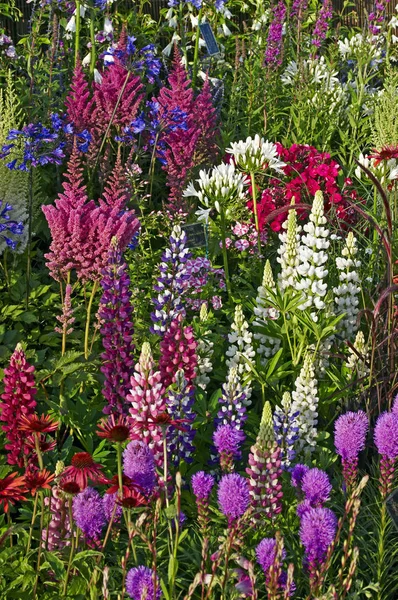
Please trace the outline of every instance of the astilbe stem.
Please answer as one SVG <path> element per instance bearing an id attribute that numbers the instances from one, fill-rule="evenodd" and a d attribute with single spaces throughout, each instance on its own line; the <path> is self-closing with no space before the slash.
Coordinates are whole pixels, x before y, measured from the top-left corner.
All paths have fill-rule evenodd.
<path id="1" fill-rule="evenodd" d="M 20 416 L 31 416 L 34 412 L 37 404 L 35 398 L 37 391 L 35 387 L 35 380 L 33 374 L 35 370 L 34 366 L 30 365 L 26 359 L 26 356 L 21 344 L 17 344 L 14 352 L 11 357 L 9 366 L 4 369 L 4 380 L 3 378 L 4 391 L 1 395 L 2 402 L 0 406 L 1 412 L 2 430 L 6 433 L 7 442 L 4 447 L 8 451 L 7 458 L 8 464 L 15 465 L 23 467 L 28 458 L 30 451 L 25 444 L 26 438 L 26 434 L 18 429 Z"/>
<path id="2" fill-rule="evenodd" d="M 131 304 L 130 280 L 127 270 L 127 266 L 118 247 L 117 241 L 115 238 L 109 251 L 108 266 L 104 269 L 101 284 L 103 290 L 98 315 L 102 322 L 101 331 L 104 352 L 100 355 L 103 362 L 101 370 L 105 377 L 103 392 L 108 404 L 102 411 L 107 414 L 113 413 L 128 414 L 128 405 L 126 401 L 130 386 L 130 379 L 133 373 L 133 357 L 134 345 L 132 341 L 133 335 L 133 325 L 132 320 L 133 308 Z"/>

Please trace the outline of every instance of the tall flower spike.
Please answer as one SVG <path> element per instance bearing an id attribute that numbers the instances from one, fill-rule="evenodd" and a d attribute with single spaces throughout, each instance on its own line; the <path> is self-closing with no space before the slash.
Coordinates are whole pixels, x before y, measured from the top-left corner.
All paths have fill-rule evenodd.
<path id="1" fill-rule="evenodd" d="M 133 333 L 133 325 L 132 320 L 133 308 L 131 304 L 130 280 L 127 270 L 127 266 L 118 247 L 117 239 L 113 238 L 109 252 L 108 265 L 103 271 L 101 283 L 103 290 L 98 315 L 102 323 L 101 328 L 102 343 L 104 348 L 101 358 L 103 362 L 101 370 L 105 377 L 103 394 L 108 403 L 102 411 L 107 414 L 113 413 L 128 414 L 128 405 L 126 400 L 130 387 L 130 379 L 133 372 L 133 357 L 134 345 L 132 341 Z"/>
<path id="2" fill-rule="evenodd" d="M 250 478 L 249 482 L 251 499 L 255 520 L 260 520 L 265 517 L 273 521 L 282 510 L 282 497 L 283 495 L 281 481 L 282 470 L 281 467 L 281 451 L 275 440 L 273 428 L 272 413 L 270 403 L 267 401 L 264 406 L 259 432 L 256 442 L 251 448 L 248 460 L 249 466 L 246 471 Z"/>
<path id="3" fill-rule="evenodd" d="M 277 261 L 281 266 L 281 271 L 278 277 L 278 283 L 279 287 L 282 291 L 289 288 L 296 289 L 297 273 L 297 268 L 299 264 L 299 251 L 301 227 L 297 222 L 297 211 L 290 208 L 287 219 L 283 222 L 282 227 L 285 231 L 279 234 L 280 245 L 278 249 L 278 254 Z M 295 200 L 293 196 L 291 205 L 295 205 Z"/>
<path id="4" fill-rule="evenodd" d="M 345 364 L 349 371 L 349 377 L 352 377 L 355 373 L 359 379 L 365 378 L 369 373 L 369 369 L 366 364 L 366 361 L 368 357 L 368 351 L 363 332 L 358 330 L 354 343 L 354 347 L 357 351 L 357 353 L 350 348 L 349 349 L 349 355 L 346 363 Z"/>
<path id="5" fill-rule="evenodd" d="M 220 459 L 220 464 L 222 472 L 232 472 L 234 469 L 234 459 L 240 458 L 241 454 L 240 447 L 245 438 L 245 435 L 242 430 L 237 429 L 230 424 L 226 424 L 224 425 L 219 425 L 213 436 L 214 445 L 218 452 Z"/>
<path id="6" fill-rule="evenodd" d="M 183 327 L 182 319 L 182 315 L 178 314 L 171 322 L 160 344 L 160 349 L 161 355 L 159 363 L 159 368 L 161 373 L 163 386 L 166 388 L 176 381 L 177 371 L 182 370 L 188 385 L 192 385 L 196 375 L 197 359 L 196 352 L 197 344 L 193 334 L 192 326 Z"/>
<path id="7" fill-rule="evenodd" d="M 247 418 L 246 401 L 246 396 L 245 391 L 241 384 L 241 379 L 237 367 L 233 366 L 229 370 L 226 383 L 222 384 L 222 395 L 219 401 L 220 408 L 215 421 L 215 425 L 226 424 L 231 424 L 238 429 L 242 429 Z"/>
<path id="8" fill-rule="evenodd" d="M 70 544 L 70 530 L 71 532 L 69 517 L 68 503 L 67 499 L 57 486 L 53 486 L 52 488 L 50 497 L 46 496 L 44 500 L 46 506 L 49 507 L 50 513 L 50 520 L 48 526 L 48 530 L 44 527 L 42 534 L 43 545 L 47 547 L 50 552 L 61 549 Z"/>
<path id="9" fill-rule="evenodd" d="M 300 538 L 305 550 L 305 556 L 309 571 L 311 580 L 315 580 L 317 570 L 324 562 L 328 548 L 334 539 L 337 526 L 337 519 L 334 513 L 328 508 L 319 507 L 310 509 L 304 513 L 301 519 Z"/>
<path id="10" fill-rule="evenodd" d="M 179 225 L 175 225 L 172 230 L 171 235 L 169 239 L 170 245 L 165 251 L 162 256 L 160 266 L 160 275 L 154 288 L 158 295 L 153 301 L 156 310 L 150 314 L 153 324 L 151 328 L 151 332 L 163 336 L 169 324 L 173 318 L 179 314 L 185 314 L 184 304 L 181 298 L 184 291 L 183 283 L 187 276 L 185 264 L 191 255 L 186 245 L 187 241 L 186 234 Z"/>
<path id="11" fill-rule="evenodd" d="M 159 414 L 165 412 L 166 406 L 164 396 L 165 390 L 163 385 L 160 371 L 154 371 L 154 362 L 150 346 L 146 341 L 143 345 L 139 361 L 135 366 L 135 371 L 130 380 L 131 388 L 126 400 L 131 404 L 129 411 L 131 416 L 132 426 L 132 436 L 136 439 L 143 441 L 148 444 L 154 454 L 155 462 L 162 467 L 163 463 L 163 434 L 161 426 L 154 422 Z"/>
<path id="12" fill-rule="evenodd" d="M 336 314 L 345 313 L 344 318 L 339 322 L 338 327 L 345 338 L 350 339 L 356 331 L 360 289 L 359 284 L 360 279 L 356 269 L 360 267 L 361 262 L 355 258 L 358 251 L 355 235 L 350 231 L 347 236 L 346 243 L 342 251 L 342 257 L 336 258 L 336 265 L 339 272 L 339 277 L 340 285 L 332 289 L 335 295 Z"/>
<path id="13" fill-rule="evenodd" d="M 239 375 L 244 379 L 245 387 L 244 386 L 245 399 L 244 401 L 246 405 L 250 405 L 250 399 L 252 391 L 251 386 L 251 372 L 250 365 L 253 361 L 255 354 L 252 343 L 252 334 L 249 330 L 248 324 L 244 316 L 241 304 L 235 307 L 235 314 L 234 321 L 231 326 L 231 331 L 228 335 L 228 341 L 230 345 L 226 353 L 227 358 L 226 363 L 229 369 L 236 367 Z"/>
<path id="14" fill-rule="evenodd" d="M 65 105 L 67 109 L 68 121 L 73 124 L 74 130 L 79 132 L 87 129 L 89 131 L 92 129 L 93 121 L 92 122 L 93 101 L 90 97 L 90 93 L 89 86 L 84 73 L 80 59 L 78 58 L 72 78 L 70 90 L 65 101 Z"/>
<path id="15" fill-rule="evenodd" d="M 282 407 L 276 406 L 273 417 L 274 432 L 278 446 L 281 448 L 281 461 L 284 469 L 290 469 L 291 464 L 296 455 L 295 446 L 297 443 L 299 435 L 299 425 L 298 420 L 299 412 L 292 409 L 292 400 L 289 392 L 284 392 L 281 403 Z"/>
<path id="16" fill-rule="evenodd" d="M 217 138 L 219 137 L 219 130 L 217 126 L 217 113 L 214 106 L 208 77 L 206 77 L 202 89 L 195 100 L 192 113 L 194 123 L 199 131 L 199 136 L 196 143 L 194 161 L 195 165 L 208 164 L 215 164 L 218 154 Z"/>
<path id="17" fill-rule="evenodd" d="M 208 374 L 213 370 L 213 366 L 211 360 L 214 350 L 214 343 L 207 337 L 212 332 L 209 329 L 201 334 L 197 341 L 197 374 L 195 382 L 198 387 L 205 391 L 207 386 L 210 381 Z M 203 303 L 200 310 L 200 319 L 201 323 L 207 322 L 208 317 L 207 305 Z"/>
<path id="18" fill-rule="evenodd" d="M 215 482 L 213 476 L 202 471 L 193 474 L 191 482 L 193 492 L 196 498 L 196 502 L 198 511 L 198 521 L 202 531 L 204 534 L 208 533 L 210 523 L 209 506 L 209 498 Z"/>
<path id="19" fill-rule="evenodd" d="M 343 475 L 345 483 L 348 488 L 354 484 L 357 478 L 359 453 L 365 448 L 366 436 L 369 428 L 367 415 L 362 411 L 355 412 L 348 412 L 340 416 L 335 423 L 335 435 L 334 440 L 336 451 L 341 457 L 343 469 Z"/>
<path id="20" fill-rule="evenodd" d="M 33 415 L 37 404 L 35 398 L 37 391 L 35 387 L 35 380 L 33 374 L 35 370 L 34 366 L 30 365 L 27 360 L 23 348 L 18 343 L 11 357 L 9 366 L 4 369 L 4 380 L 3 378 L 4 391 L 1 395 L 2 402 L 0 403 L 1 413 L 0 420 L 3 422 L 2 429 L 5 433 L 7 441 L 4 448 L 8 451 L 7 458 L 8 464 L 15 465 L 22 467 L 27 459 L 30 451 L 26 444 L 26 434 L 19 429 L 19 419 L 23 416 L 28 416 Z"/>
<path id="21" fill-rule="evenodd" d="M 282 63 L 283 39 L 282 37 L 284 20 L 286 15 L 286 7 L 283 1 L 280 0 L 276 6 L 274 6 L 272 10 L 273 18 L 269 28 L 266 50 L 264 60 L 264 66 L 270 69 L 278 68 Z"/>
<path id="22" fill-rule="evenodd" d="M 318 416 L 318 404 L 319 400 L 312 355 L 307 353 L 303 366 L 295 383 L 295 390 L 292 394 L 293 401 L 292 404 L 292 411 L 299 413 L 297 418 L 299 429 L 299 438 L 297 444 L 297 449 L 300 450 L 312 451 L 316 444 Z"/>
<path id="23" fill-rule="evenodd" d="M 187 463 L 191 463 L 193 459 L 193 454 L 195 448 L 193 442 L 196 432 L 193 428 L 193 424 L 196 415 L 193 409 L 195 398 L 195 389 L 185 377 L 183 370 L 178 370 L 175 377 L 176 390 L 169 390 L 166 400 L 168 414 L 174 422 L 183 421 L 180 429 L 171 424 L 167 431 L 167 442 L 168 450 L 171 462 L 177 467 L 182 459 Z"/>
<path id="24" fill-rule="evenodd" d="M 396 463 L 398 456 L 398 415 L 394 412 L 384 412 L 379 416 L 375 426 L 374 437 L 375 444 L 380 455 L 380 483 L 379 487 L 383 500 L 391 493 L 396 473 Z"/>
<path id="25" fill-rule="evenodd" d="M 318 310 L 324 309 L 326 305 L 324 299 L 327 292 L 327 283 L 324 281 L 328 274 L 325 264 L 328 259 L 327 251 L 331 242 L 327 239 L 329 235 L 329 230 L 323 226 L 327 223 L 324 213 L 324 201 L 322 192 L 318 190 L 315 195 L 308 223 L 304 225 L 303 229 L 306 234 L 302 236 L 299 251 L 299 264 L 297 268 L 299 278 L 295 288 L 303 292 L 303 302 L 300 306 L 301 311 L 313 307 Z M 315 322 L 318 320 L 317 312 L 313 312 L 312 316 Z"/>
<path id="26" fill-rule="evenodd" d="M 103 529 L 106 523 L 106 518 L 102 499 L 99 493 L 92 488 L 87 487 L 84 491 L 76 495 L 73 500 L 73 517 L 77 526 L 83 533 L 88 544 L 92 546 L 98 546 Z"/>
<path id="27" fill-rule="evenodd" d="M 264 269 L 262 285 L 258 287 L 257 293 L 256 304 L 254 308 L 255 320 L 252 322 L 255 329 L 254 338 L 259 344 L 256 350 L 262 360 L 262 364 L 266 364 L 268 358 L 272 357 L 279 349 L 280 345 L 280 339 L 264 334 L 262 330 L 266 329 L 268 319 L 273 320 L 277 319 L 279 315 L 277 310 L 269 306 L 269 294 L 268 289 L 275 293 L 276 289 L 271 266 L 269 260 L 267 260 Z"/>
<path id="28" fill-rule="evenodd" d="M 143 493 L 148 496 L 152 493 L 156 483 L 156 475 L 154 457 L 152 452 L 145 442 L 139 441 L 132 441 L 127 446 L 123 453 L 123 460 L 124 474 L 131 479 L 133 483 L 142 488 Z"/>
<path id="29" fill-rule="evenodd" d="M 72 326 L 75 320 L 73 316 L 73 310 L 71 302 L 71 297 L 72 287 L 69 283 L 66 285 L 65 292 L 64 301 L 62 307 L 62 315 L 55 317 L 61 323 L 62 327 L 55 327 L 55 331 L 65 336 L 70 334 L 74 331 Z"/>

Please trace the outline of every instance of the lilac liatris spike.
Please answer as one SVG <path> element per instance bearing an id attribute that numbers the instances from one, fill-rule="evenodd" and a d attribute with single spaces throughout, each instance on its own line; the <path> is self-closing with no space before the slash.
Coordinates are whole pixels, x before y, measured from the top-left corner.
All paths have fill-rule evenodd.
<path id="1" fill-rule="evenodd" d="M 281 479 L 282 472 L 281 465 L 281 451 L 275 441 L 273 429 L 271 406 L 267 401 L 264 406 L 259 433 L 257 437 L 256 443 L 252 446 L 248 461 L 250 466 L 245 470 L 250 478 L 250 493 L 254 516 L 256 520 L 265 517 L 274 520 L 282 509 L 282 498 L 283 494 L 282 490 Z"/>
<path id="2" fill-rule="evenodd" d="M 305 550 L 305 560 L 310 572 L 310 577 L 315 575 L 315 572 L 324 561 L 328 548 L 333 541 L 335 536 L 337 525 L 337 519 L 334 513 L 330 509 L 321 507 L 319 508 L 312 508 L 305 512 L 301 518 L 300 537 L 301 542 Z"/>
<path id="3" fill-rule="evenodd" d="M 294 487 L 296 487 L 300 492 L 301 490 L 302 482 L 304 477 L 306 473 L 310 470 L 308 466 L 300 463 L 296 465 L 295 466 L 291 473 L 291 482 L 293 486 Z"/>
<path id="4" fill-rule="evenodd" d="M 113 413 L 128 414 L 128 404 L 126 400 L 130 387 L 130 379 L 133 373 L 133 356 L 134 346 L 132 341 L 133 333 L 133 325 L 132 320 L 133 308 L 131 304 L 130 280 L 127 270 L 127 266 L 117 245 L 117 240 L 113 239 L 109 253 L 108 266 L 103 270 L 101 284 L 103 290 L 98 315 L 102 323 L 101 328 L 102 343 L 104 348 L 101 358 L 103 362 L 101 370 L 105 377 L 103 389 L 103 394 L 108 403 L 102 411 L 107 414 Z"/>
<path id="5" fill-rule="evenodd" d="M 104 509 L 102 499 L 98 492 L 92 488 L 87 487 L 84 491 L 76 495 L 73 500 L 73 517 L 77 525 L 83 533 L 88 543 L 93 546 L 98 545 L 104 527 L 106 523 L 106 518 Z"/>
<path id="6" fill-rule="evenodd" d="M 154 457 L 150 448 L 142 441 L 132 441 L 127 446 L 123 453 L 123 462 L 124 474 L 131 479 L 133 483 L 137 484 L 144 494 L 148 496 L 152 493 L 156 483 L 156 475 Z"/>
<path id="7" fill-rule="evenodd" d="M 176 382 L 176 375 L 179 370 L 183 371 L 185 380 L 187 381 L 188 385 L 192 385 L 196 375 L 197 361 L 197 357 L 196 353 L 197 343 L 194 337 L 192 326 L 183 327 L 182 319 L 182 315 L 178 314 L 171 322 L 160 344 L 160 348 L 161 356 L 159 362 L 159 366 L 162 377 L 162 382 L 165 388 Z"/>
<path id="8" fill-rule="evenodd" d="M 332 490 L 332 486 L 327 473 L 320 469 L 316 468 L 312 468 L 305 473 L 302 479 L 301 486 L 301 490 L 304 494 L 306 505 L 313 508 L 322 506 L 324 503 L 330 499 L 330 494 Z"/>
<path id="9" fill-rule="evenodd" d="M 168 326 L 174 317 L 180 314 L 185 314 L 184 304 L 182 298 L 184 290 L 184 281 L 188 277 L 185 264 L 191 255 L 186 245 L 187 238 L 185 233 L 180 226 L 175 225 L 172 230 L 169 240 L 171 245 L 164 251 L 159 268 L 161 273 L 157 279 L 157 283 L 154 288 L 158 295 L 153 301 L 156 310 L 150 314 L 153 324 L 151 328 L 152 332 L 157 334 L 163 336 Z"/>
<path id="10" fill-rule="evenodd" d="M 127 574 L 126 579 L 126 590 L 130 598 L 134 600 L 160 600 L 162 597 L 162 593 L 160 583 L 157 574 L 150 568 L 143 566 L 133 567 Z"/>
<path id="11" fill-rule="evenodd" d="M 129 411 L 131 416 L 132 432 L 132 437 L 147 443 L 153 452 L 156 464 L 163 465 L 163 434 L 161 426 L 156 423 L 156 418 L 167 409 L 164 397 L 165 392 L 160 371 L 154 371 L 154 362 L 149 344 L 145 342 L 143 345 L 139 361 L 135 366 L 135 371 L 132 376 L 130 382 L 131 388 L 126 400 L 130 403 Z"/>
<path id="12" fill-rule="evenodd" d="M 14 352 L 11 357 L 9 366 L 4 369 L 4 377 L 3 379 L 4 391 L 1 395 L 1 414 L 0 419 L 2 423 L 2 429 L 5 433 L 6 439 L 5 449 L 8 451 L 7 458 L 8 464 L 15 465 L 23 467 L 28 458 L 30 451 L 26 443 L 26 434 L 19 429 L 19 417 L 32 415 L 35 411 L 36 403 L 35 397 L 37 392 L 35 385 L 34 373 L 35 369 L 26 359 L 25 353 L 21 345 L 17 344 Z"/>
<path id="13" fill-rule="evenodd" d="M 240 458 L 241 454 L 240 447 L 245 438 L 243 431 L 236 428 L 230 424 L 223 425 L 219 425 L 214 433 L 213 438 L 214 445 L 219 455 L 221 469 L 225 472 L 232 472 L 234 469 L 234 459 Z"/>
<path id="14" fill-rule="evenodd" d="M 118 523 L 120 522 L 123 510 L 121 505 L 117 503 L 118 492 L 114 493 L 105 493 L 102 499 L 104 513 L 105 517 L 108 522 L 113 518 L 113 523 Z"/>
<path id="15" fill-rule="evenodd" d="M 264 538 L 258 545 L 256 549 L 256 556 L 258 564 L 260 565 L 265 575 L 267 591 L 269 584 L 271 588 L 273 575 L 272 571 L 276 572 L 277 579 L 276 584 L 277 589 L 281 591 L 285 590 L 287 581 L 287 573 L 281 570 L 282 562 L 286 557 L 286 552 L 283 548 L 281 553 L 278 557 L 278 547 L 276 539 L 272 538 Z M 295 588 L 293 582 L 290 587 L 290 592 Z"/>
<path id="16" fill-rule="evenodd" d="M 213 476 L 202 471 L 201 471 L 194 474 L 191 481 L 193 493 L 195 494 L 198 513 L 198 521 L 203 533 L 208 532 L 210 522 L 209 503 L 209 498 L 215 482 Z"/>
<path id="17" fill-rule="evenodd" d="M 193 454 L 195 448 L 193 442 L 196 432 L 193 428 L 193 423 L 195 419 L 195 415 L 193 408 L 195 397 L 195 388 L 185 379 L 184 371 L 180 370 L 176 374 L 175 381 L 175 389 L 169 389 L 166 399 L 167 409 L 172 421 L 178 426 L 172 424 L 168 427 L 167 434 L 167 444 L 169 456 L 172 463 L 177 467 L 182 459 L 187 463 L 191 463 L 193 459 Z"/>
<path id="18" fill-rule="evenodd" d="M 380 415 L 376 423 L 374 434 L 374 440 L 378 451 L 381 456 L 380 463 L 380 491 L 383 499 L 391 492 L 395 476 L 395 466 L 398 455 L 398 414 L 391 412 L 385 412 Z"/>
<path id="19" fill-rule="evenodd" d="M 369 428 L 367 415 L 362 411 L 356 412 L 348 412 L 340 416 L 335 423 L 335 435 L 334 440 L 336 451 L 341 457 L 342 461 L 344 481 L 347 487 L 351 487 L 355 482 L 357 478 L 358 468 L 358 458 L 361 451 L 365 448 L 366 436 Z"/>
<path id="20" fill-rule="evenodd" d="M 231 522 L 243 516 L 250 504 L 250 496 L 249 487 L 247 479 L 236 473 L 224 475 L 221 479 L 218 486 L 218 501 L 221 512 L 228 517 L 230 523 Z"/>

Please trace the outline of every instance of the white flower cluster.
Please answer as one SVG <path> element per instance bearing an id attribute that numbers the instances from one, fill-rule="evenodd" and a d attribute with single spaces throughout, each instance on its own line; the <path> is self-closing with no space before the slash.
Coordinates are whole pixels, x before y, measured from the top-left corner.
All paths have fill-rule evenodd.
<path id="1" fill-rule="evenodd" d="M 236 305 L 234 321 L 231 326 L 231 331 L 228 335 L 228 340 L 230 345 L 226 353 L 227 359 L 226 364 L 229 369 L 236 367 L 238 374 L 244 378 L 245 387 L 244 392 L 246 396 L 246 401 L 247 405 L 251 395 L 251 371 L 250 364 L 252 364 L 255 353 L 252 341 L 252 333 L 249 331 L 248 324 L 244 316 L 241 305 Z"/>
<path id="2" fill-rule="evenodd" d="M 233 163 L 227 164 L 223 163 L 206 172 L 204 169 L 199 172 L 199 178 L 196 182 L 200 185 L 197 191 L 192 182 L 188 186 L 182 196 L 187 197 L 196 196 L 204 207 L 204 209 L 197 211 L 198 220 L 208 220 L 210 211 L 214 206 L 219 213 L 231 199 L 244 199 L 244 188 L 246 183 L 244 175 L 237 171 Z M 228 206 L 226 212 L 228 214 Z"/>
<path id="3" fill-rule="evenodd" d="M 294 209 L 289 210 L 288 218 L 283 222 L 282 227 L 285 231 L 279 234 L 280 244 L 278 251 L 278 256 L 277 261 L 281 266 L 281 271 L 278 277 L 278 283 L 279 287 L 282 291 L 288 288 L 295 288 L 297 277 L 297 268 L 299 264 L 299 251 L 301 227 L 297 223 L 297 214 Z M 292 204 L 295 202 L 293 198 Z"/>
<path id="4" fill-rule="evenodd" d="M 335 302 L 337 306 L 337 314 L 345 313 L 344 317 L 339 323 L 339 328 L 344 336 L 350 339 L 356 329 L 356 320 L 358 312 L 360 287 L 359 286 L 359 276 L 356 269 L 361 266 L 361 262 L 355 258 L 358 251 L 355 237 L 351 231 L 347 237 L 345 246 L 342 251 L 342 257 L 336 257 L 336 265 L 339 272 L 339 277 L 340 285 L 333 289 L 335 296 Z"/>
<path id="5" fill-rule="evenodd" d="M 388 160 L 377 163 L 376 159 L 370 157 L 361 153 L 358 158 L 358 162 L 371 171 L 379 180 L 383 185 L 388 180 L 392 181 L 398 179 L 398 165 L 397 160 L 393 158 Z M 358 165 L 355 170 L 355 174 L 357 178 L 367 177 L 362 168 Z"/>
<path id="6" fill-rule="evenodd" d="M 329 235 L 329 230 L 324 227 L 327 221 L 324 212 L 324 203 L 322 191 L 316 191 L 308 223 L 304 225 L 303 230 L 307 233 L 301 237 L 301 243 L 299 247 L 299 264 L 297 268 L 299 278 L 295 288 L 303 292 L 303 302 L 300 306 L 301 310 L 314 306 L 318 310 L 325 309 L 325 304 L 324 299 L 327 292 L 327 285 L 324 280 L 328 274 L 328 270 L 325 265 L 328 259 L 327 251 L 331 242 L 327 239 Z M 316 322 L 318 318 L 314 312 L 313 317 Z"/>
<path id="7" fill-rule="evenodd" d="M 230 148 L 227 149 L 227 153 L 233 155 L 239 168 L 246 172 L 253 172 L 268 168 L 283 174 L 282 168 L 287 165 L 278 159 L 277 147 L 273 142 L 265 141 L 257 133 L 254 138 L 249 137 L 244 141 L 233 142 Z"/>
<path id="8" fill-rule="evenodd" d="M 370 62 L 371 60 L 380 58 L 382 53 L 382 49 L 380 45 L 373 43 L 371 39 L 367 36 L 365 36 L 361 33 L 357 33 L 349 39 L 346 37 L 343 41 L 338 39 L 338 46 L 340 55 L 346 59 L 352 58 L 357 60 L 366 53 L 367 60 Z"/>
<path id="9" fill-rule="evenodd" d="M 291 407 L 292 413 L 299 412 L 297 419 L 299 430 L 299 439 L 297 443 L 298 450 L 307 450 L 311 451 L 316 444 L 318 416 L 318 406 L 319 400 L 312 355 L 309 352 L 305 357 L 303 366 L 295 383 L 295 391 L 292 392 L 293 401 Z"/>
<path id="10" fill-rule="evenodd" d="M 358 330 L 355 341 L 353 345 L 357 353 L 350 348 L 349 349 L 349 355 L 345 366 L 349 369 L 351 377 L 356 373 L 357 377 L 360 379 L 367 376 L 369 374 L 369 370 L 366 364 L 366 362 L 368 355 L 368 351 L 363 332 Z"/>
<path id="11" fill-rule="evenodd" d="M 256 305 L 254 308 L 255 319 L 253 325 L 257 330 L 254 334 L 254 339 L 258 341 L 257 353 L 262 359 L 262 364 L 265 364 L 267 359 L 274 355 L 280 349 L 280 339 L 265 335 L 261 330 L 265 327 L 268 319 L 274 320 L 278 318 L 279 314 L 275 308 L 269 306 L 269 295 L 268 290 L 276 291 L 276 289 L 271 267 L 269 260 L 267 260 L 264 269 L 262 285 L 258 287 L 258 294 L 256 300 Z"/>
<path id="12" fill-rule="evenodd" d="M 214 343 L 209 340 L 208 336 L 211 332 L 210 330 L 206 330 L 200 337 L 197 342 L 197 347 L 196 351 L 197 355 L 197 374 L 195 380 L 196 385 L 203 390 L 205 390 L 210 380 L 208 373 L 212 372 L 213 368 L 211 360 L 214 350 Z M 200 322 L 206 322 L 208 315 L 206 304 L 204 303 L 201 308 L 200 313 Z"/>

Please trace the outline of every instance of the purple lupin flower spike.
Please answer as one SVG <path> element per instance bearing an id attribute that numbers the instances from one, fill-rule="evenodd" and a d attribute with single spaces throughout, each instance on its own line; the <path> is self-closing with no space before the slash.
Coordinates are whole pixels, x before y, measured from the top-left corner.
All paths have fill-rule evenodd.
<path id="1" fill-rule="evenodd" d="M 169 239 L 170 243 L 170 247 L 166 249 L 162 256 L 160 267 L 160 275 L 154 288 L 158 295 L 153 301 L 156 310 L 150 314 L 153 324 L 151 328 L 151 332 L 163 336 L 171 321 L 175 317 L 180 314 L 185 315 L 184 304 L 182 298 L 184 290 L 183 282 L 187 276 L 185 264 L 191 255 L 186 245 L 186 234 L 179 225 L 174 225 Z"/>
<path id="2" fill-rule="evenodd" d="M 215 419 L 215 425 L 217 426 L 221 424 L 230 424 L 238 429 L 242 429 L 247 418 L 245 402 L 246 397 L 241 384 L 239 374 L 236 367 L 233 367 L 229 370 L 228 375 L 227 382 L 222 385 L 222 395 L 219 401 L 220 408 Z"/>
<path id="3" fill-rule="evenodd" d="M 183 370 L 178 370 L 176 376 L 176 390 L 169 390 L 166 399 L 167 411 L 173 421 L 183 421 L 181 428 L 177 428 L 172 424 L 167 431 L 167 442 L 168 450 L 171 462 L 177 467 L 182 459 L 187 463 L 191 463 L 193 459 L 194 446 L 193 442 L 196 432 L 193 428 L 193 423 L 195 419 L 196 415 L 193 410 L 195 388 L 185 379 Z"/>
<path id="4" fill-rule="evenodd" d="M 359 454 L 365 447 L 366 436 L 368 431 L 368 419 L 366 415 L 362 410 L 357 412 L 348 412 L 340 416 L 335 423 L 335 436 L 334 440 L 336 451 L 342 458 L 343 475 L 344 481 L 348 489 L 352 487 L 357 479 Z"/>
<path id="5" fill-rule="evenodd" d="M 109 253 L 108 266 L 104 269 L 101 284 L 104 291 L 100 301 L 98 316 L 102 321 L 101 332 L 104 351 L 101 355 L 103 363 L 101 370 L 105 377 L 103 394 L 109 404 L 102 410 L 106 414 L 116 413 L 121 414 L 128 414 L 128 406 L 126 399 L 130 389 L 130 379 L 133 373 L 133 355 L 134 345 L 132 341 L 133 333 L 131 294 L 129 290 L 130 282 L 126 264 L 123 260 L 122 254 L 118 248 L 117 239 L 113 238 Z"/>
<path id="6" fill-rule="evenodd" d="M 398 415 L 393 412 L 385 412 L 379 416 L 375 426 L 374 437 L 375 444 L 381 457 L 380 462 L 380 481 L 379 490 L 384 500 L 390 492 L 391 493 L 395 476 L 395 466 L 398 455 Z"/>
<path id="7" fill-rule="evenodd" d="M 276 406 L 273 417 L 273 424 L 276 441 L 281 450 L 282 467 L 287 470 L 291 470 L 290 466 L 296 455 L 295 445 L 299 438 L 299 425 L 297 419 L 300 413 L 291 409 L 292 402 L 290 392 L 284 392 L 282 400 L 282 407 Z"/>

